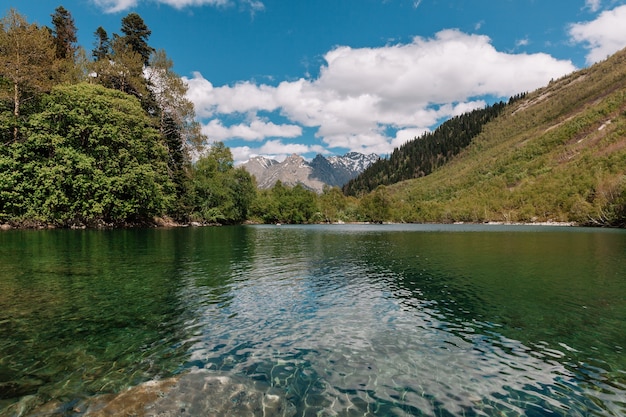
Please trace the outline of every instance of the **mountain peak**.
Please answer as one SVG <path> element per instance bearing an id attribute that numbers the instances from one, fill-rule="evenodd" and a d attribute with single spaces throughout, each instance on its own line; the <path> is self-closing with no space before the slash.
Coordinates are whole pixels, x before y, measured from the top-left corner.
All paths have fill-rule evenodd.
<path id="1" fill-rule="evenodd" d="M 350 152 L 342 156 L 334 156 L 327 158 L 320 154 L 316 155 L 312 161 L 308 162 L 301 156 L 297 154 L 291 154 L 284 161 L 280 162 L 259 156 L 252 158 L 241 166 L 256 177 L 258 189 L 270 189 L 279 179 L 284 185 L 293 186 L 299 184 L 318 193 L 323 191 L 324 186 L 342 186 L 365 170 L 370 165 L 380 158 L 374 154 L 366 155 L 356 152 Z"/>

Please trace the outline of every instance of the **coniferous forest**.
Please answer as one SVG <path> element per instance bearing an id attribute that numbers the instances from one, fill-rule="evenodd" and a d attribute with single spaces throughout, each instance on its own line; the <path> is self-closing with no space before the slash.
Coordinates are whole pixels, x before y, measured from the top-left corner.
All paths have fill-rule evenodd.
<path id="1" fill-rule="evenodd" d="M 481 132 L 482 126 L 497 116 L 506 105 L 502 102 L 457 116 L 447 121 L 432 132 L 426 133 L 420 137 L 406 143 L 393 151 L 388 159 L 381 159 L 372 165 L 356 178 L 348 182 L 343 188 L 344 192 L 348 195 L 360 195 L 369 193 L 380 185 L 390 185 L 402 181 L 421 177 L 429 174 L 435 169 L 443 165 L 471 143 L 471 140 Z"/>
<path id="2" fill-rule="evenodd" d="M 544 88 L 452 118 L 434 130 L 401 146 L 340 189 L 328 187 L 320 195 L 301 186 L 287 187 L 279 182 L 271 190 L 257 190 L 255 179 L 242 168 L 235 167 L 230 148 L 203 135 L 192 104 L 186 97 L 187 87 L 165 51 L 150 44 L 151 29 L 136 12 L 121 18 L 119 32 L 109 33 L 104 27 L 92 28 L 94 47 L 90 52 L 77 45 L 77 30 L 71 12 L 60 6 L 53 11 L 49 26 L 34 25 L 13 8 L 0 21 L 0 227 L 112 227 L 181 224 L 238 224 L 246 221 L 268 223 L 367 222 L 419 222 L 554 221 L 603 226 L 626 226 L 626 49 L 591 67 L 554 81 Z"/>

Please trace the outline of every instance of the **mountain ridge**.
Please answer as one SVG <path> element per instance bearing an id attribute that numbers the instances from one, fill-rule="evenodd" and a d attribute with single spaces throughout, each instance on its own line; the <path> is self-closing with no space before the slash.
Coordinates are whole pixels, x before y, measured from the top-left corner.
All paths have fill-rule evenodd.
<path id="1" fill-rule="evenodd" d="M 327 158 L 320 154 L 309 162 L 301 156 L 296 154 L 290 155 L 281 162 L 261 156 L 251 158 L 240 166 L 256 178 L 258 189 L 271 189 L 277 181 L 281 181 L 284 185 L 294 186 L 299 184 L 306 188 L 321 194 L 325 186 L 335 187 L 341 187 L 350 180 L 360 174 L 373 163 L 381 158 L 375 154 L 366 155 L 356 152 L 349 152 L 341 156 L 332 156 Z"/>

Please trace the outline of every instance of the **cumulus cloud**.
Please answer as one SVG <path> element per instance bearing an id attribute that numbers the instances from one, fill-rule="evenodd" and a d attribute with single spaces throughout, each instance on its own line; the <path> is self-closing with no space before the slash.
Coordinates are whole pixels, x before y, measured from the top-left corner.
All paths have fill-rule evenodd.
<path id="1" fill-rule="evenodd" d="M 278 161 L 282 161 L 288 156 L 295 153 L 301 155 L 311 153 L 327 154 L 329 153 L 324 147 L 317 145 L 308 145 L 296 143 L 285 143 L 280 140 L 269 140 L 258 147 L 254 148 L 247 146 L 231 147 L 231 152 L 236 163 L 237 164 L 245 161 L 252 157 L 261 155 Z"/>
<path id="2" fill-rule="evenodd" d="M 587 8 L 590 9 L 591 12 L 595 12 L 599 10 L 601 4 L 601 0 L 586 0 L 585 3 Z"/>
<path id="3" fill-rule="evenodd" d="M 618 51 L 626 46 L 626 12 L 626 5 L 615 8 L 612 10 L 604 11 L 593 21 L 577 23 L 570 26 L 569 33 L 573 41 L 577 43 L 584 43 L 589 51 L 586 57 L 587 64 L 591 64 L 597 62 Z"/>
<path id="4" fill-rule="evenodd" d="M 214 141 L 222 141 L 237 138 L 247 141 L 258 141 L 270 137 L 281 137 L 290 138 L 302 136 L 302 127 L 295 125 L 278 125 L 271 122 L 258 119 L 253 120 L 249 123 L 245 123 L 228 126 L 224 126 L 222 122 L 218 119 L 214 119 L 202 127 L 203 133 Z"/>
<path id="5" fill-rule="evenodd" d="M 245 113 L 251 110 L 261 110 L 274 111 L 277 107 L 275 88 L 267 85 L 257 85 L 250 82 L 242 82 L 232 86 L 228 86 L 214 87 L 212 83 L 204 78 L 200 72 L 194 72 L 192 79 L 184 78 L 189 88 L 188 97 L 195 105 L 195 109 L 198 116 L 202 118 L 209 117 L 219 114 Z"/>
<path id="6" fill-rule="evenodd" d="M 264 10 L 265 6 L 261 1 L 257 0 L 151 0 L 179 9 L 191 6 L 205 6 L 223 7 L 233 5 L 237 3 L 242 7 L 250 10 L 253 12 Z M 108 13 L 114 13 L 126 10 L 133 7 L 137 6 L 141 0 L 91 0 L 97 5 Z"/>
<path id="7" fill-rule="evenodd" d="M 104 10 L 109 13 L 114 13 L 128 9 L 137 5 L 138 0 L 92 0 L 96 5 Z"/>
<path id="8" fill-rule="evenodd" d="M 385 107 L 394 103 L 404 103 L 412 107 L 430 103 L 448 103 L 466 100 L 471 97 L 485 95 L 506 96 L 522 90 L 538 88 L 551 78 L 548 74 L 571 72 L 574 68 L 571 62 L 557 60 L 546 54 L 518 55 L 499 52 L 492 46 L 487 36 L 466 34 L 456 30 L 443 30 L 431 39 L 416 37 L 411 44 L 374 48 L 353 49 L 348 47 L 336 48 L 325 55 L 328 66 L 323 68 L 317 83 L 325 89 L 335 91 L 342 96 L 370 94 L 380 98 Z"/>
<path id="9" fill-rule="evenodd" d="M 202 6 L 206 5 L 213 6 L 225 6 L 230 4 L 230 0 L 157 0 L 158 2 L 169 5 L 175 8 L 180 9 L 191 6 Z"/>
<path id="10" fill-rule="evenodd" d="M 525 91 L 530 91 L 546 84 L 549 80 L 576 70 L 570 61 L 558 60 L 546 54 L 513 54 L 497 51 L 486 36 L 467 34 L 457 30 L 444 30 L 429 38 L 416 37 L 410 43 L 371 48 L 336 47 L 325 54 L 325 64 L 321 67 L 317 78 L 282 82 L 277 85 L 258 84 L 247 81 L 225 86 L 215 86 L 197 71 L 186 81 L 189 87 L 189 98 L 195 104 L 197 113 L 205 123 L 205 132 L 224 141 L 236 137 L 253 140 L 295 137 L 297 125 L 313 129 L 320 143 L 327 149 L 340 148 L 363 152 L 389 153 L 396 147 L 428 130 L 442 120 L 485 105 L 485 97 L 507 97 Z M 254 118 L 260 112 L 274 112 L 292 124 L 281 126 L 265 124 L 223 125 L 222 118 L 243 115 Z M 246 150 L 251 154 L 262 150 L 243 147 L 237 151 L 242 155 Z M 287 143 L 271 142 L 272 146 L 286 149 Z"/>

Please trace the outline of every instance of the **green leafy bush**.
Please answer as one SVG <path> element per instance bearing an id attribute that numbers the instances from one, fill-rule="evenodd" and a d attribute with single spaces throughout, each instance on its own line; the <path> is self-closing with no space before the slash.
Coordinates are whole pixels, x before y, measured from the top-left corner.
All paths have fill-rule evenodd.
<path id="1" fill-rule="evenodd" d="M 21 143 L 16 143 L 3 152 L 0 190 L 2 201 L 3 216 L 15 219 L 30 219 L 62 226 L 77 224 L 87 225 L 139 223 L 149 221 L 155 216 L 165 213 L 172 201 L 174 188 L 167 171 L 167 152 L 161 141 L 159 134 L 151 125 L 138 100 L 121 92 L 95 85 L 83 84 L 56 86 L 43 100 L 45 110 L 30 116 L 26 124 L 26 139 Z"/>

